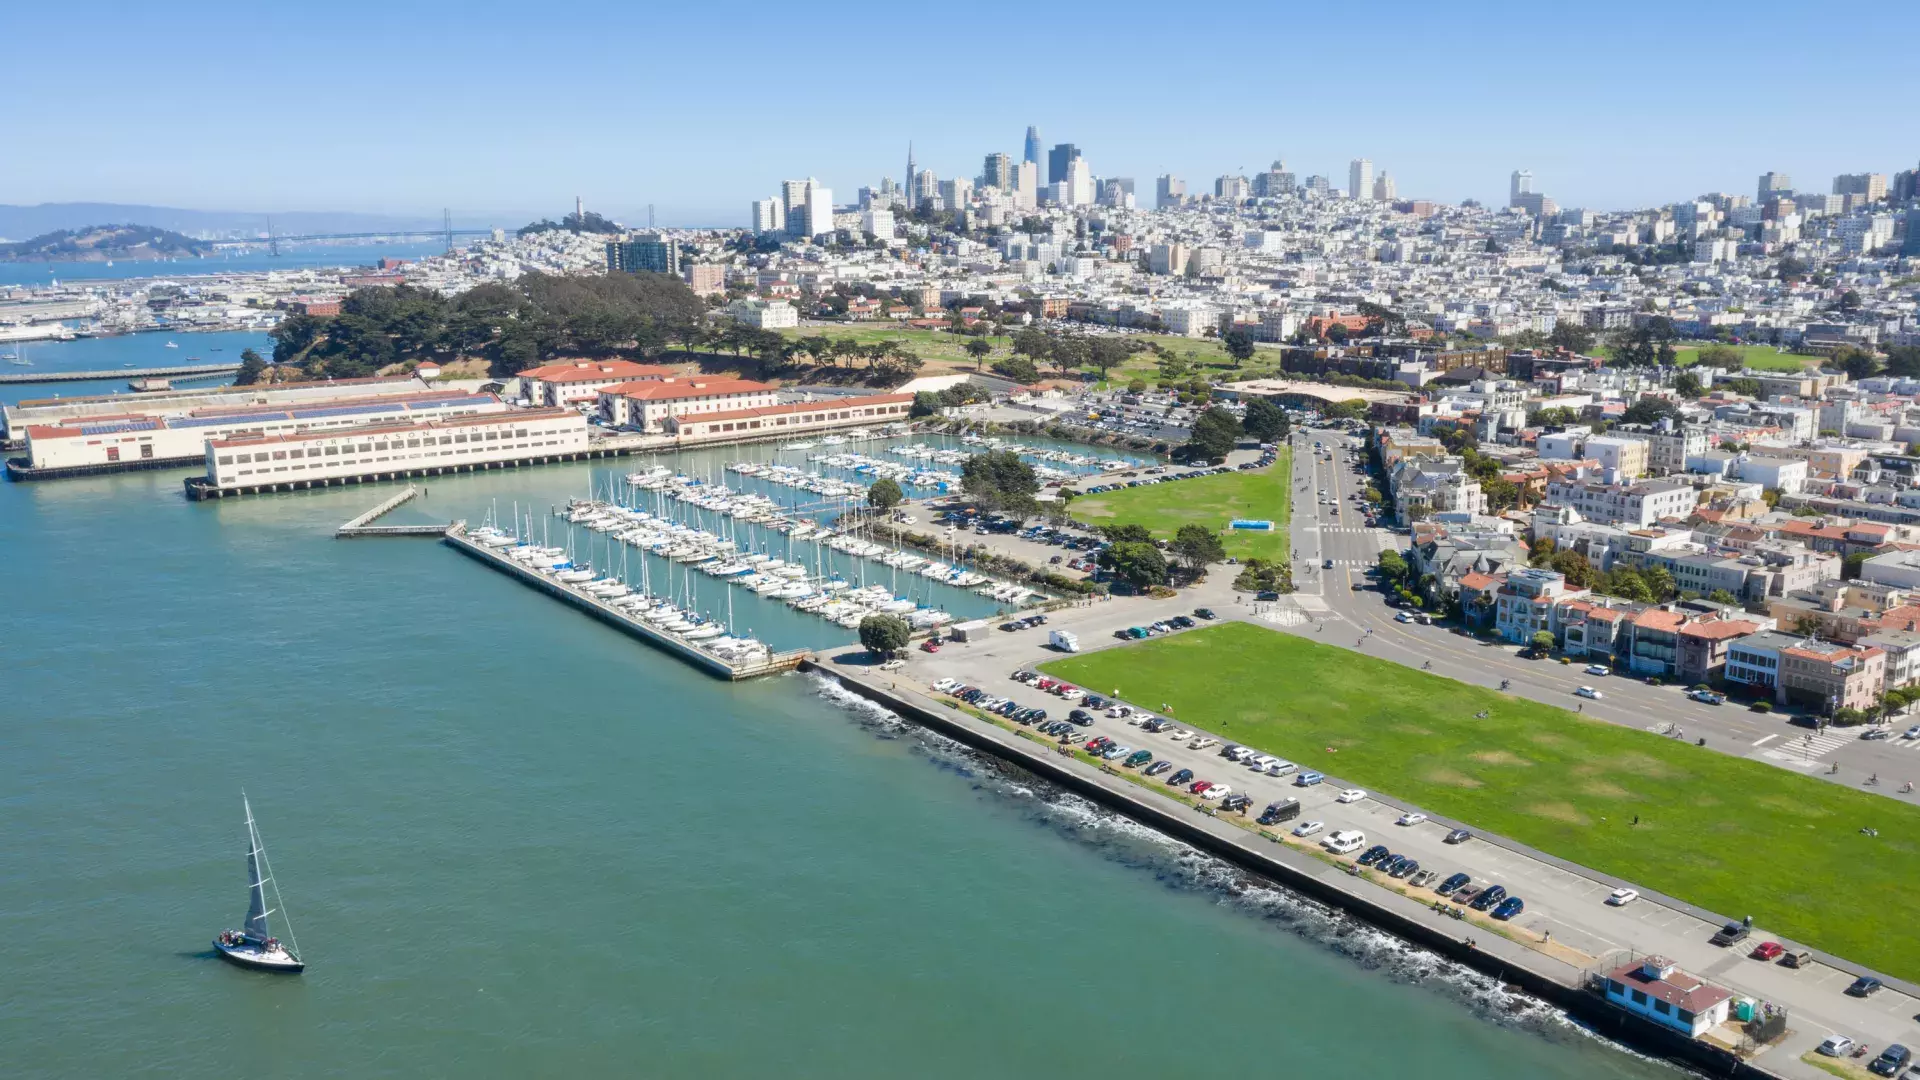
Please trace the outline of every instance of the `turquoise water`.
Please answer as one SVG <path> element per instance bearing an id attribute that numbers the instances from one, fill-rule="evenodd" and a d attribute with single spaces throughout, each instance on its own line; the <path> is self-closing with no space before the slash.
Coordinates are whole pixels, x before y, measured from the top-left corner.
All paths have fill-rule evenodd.
<path id="1" fill-rule="evenodd" d="M 376 486 L 189 505 L 180 496 L 179 472 L 0 486 L 7 718 L 1 729 L 0 1032 L 9 1076 L 852 1076 L 1140 1075 L 1223 1068 L 1230 1075 L 1495 1075 L 1595 1080 L 1673 1075 L 1594 1040 L 1494 986 L 855 704 L 798 675 L 733 686 L 713 681 L 429 540 L 332 541 L 330 529 L 393 489 Z M 250 794 L 309 969 L 298 979 L 241 972 L 213 960 L 207 940 L 245 911 L 241 788 Z M 556 467 L 440 479 L 393 521 L 479 516 L 517 501 L 544 508 L 591 489 L 593 468 Z"/>

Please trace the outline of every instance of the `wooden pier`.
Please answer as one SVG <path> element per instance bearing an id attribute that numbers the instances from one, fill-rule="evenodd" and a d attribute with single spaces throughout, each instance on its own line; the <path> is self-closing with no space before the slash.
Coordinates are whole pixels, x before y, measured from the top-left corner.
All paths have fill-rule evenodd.
<path id="1" fill-rule="evenodd" d="M 736 681 L 795 670 L 808 654 L 806 649 L 769 653 L 765 659 L 751 663 L 733 663 L 643 621 L 587 593 L 546 576 L 467 537 L 464 522 L 445 530 L 444 542 L 473 559 L 501 571 L 620 630 L 721 678 Z"/>
<path id="2" fill-rule="evenodd" d="M 403 490 L 340 526 L 335 533 L 335 538 L 352 538 L 386 536 L 443 536 L 455 525 L 428 524 L 424 525 L 377 526 L 373 522 L 417 496 L 420 490 L 414 485 L 410 484 Z"/>

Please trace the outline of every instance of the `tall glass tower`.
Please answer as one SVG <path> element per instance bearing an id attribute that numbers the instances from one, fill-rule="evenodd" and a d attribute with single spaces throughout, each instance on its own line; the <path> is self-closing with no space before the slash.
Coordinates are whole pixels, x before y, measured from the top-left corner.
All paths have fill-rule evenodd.
<path id="1" fill-rule="evenodd" d="M 1042 144 L 1037 126 L 1029 126 L 1026 133 L 1024 149 L 1024 161 L 1039 164 L 1041 160 Z"/>

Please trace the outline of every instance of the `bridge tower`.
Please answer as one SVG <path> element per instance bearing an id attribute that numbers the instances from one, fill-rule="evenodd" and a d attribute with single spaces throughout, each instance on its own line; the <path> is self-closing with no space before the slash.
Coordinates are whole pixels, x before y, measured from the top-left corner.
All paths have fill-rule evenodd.
<path id="1" fill-rule="evenodd" d="M 454 252 L 454 243 L 450 209 L 443 207 L 443 225 L 446 249 L 446 253 L 450 255 Z"/>
<path id="2" fill-rule="evenodd" d="M 278 246 L 278 240 L 274 230 L 270 215 L 267 219 L 267 226 L 269 246 L 268 256 L 273 257 L 278 257 L 280 253 Z"/>

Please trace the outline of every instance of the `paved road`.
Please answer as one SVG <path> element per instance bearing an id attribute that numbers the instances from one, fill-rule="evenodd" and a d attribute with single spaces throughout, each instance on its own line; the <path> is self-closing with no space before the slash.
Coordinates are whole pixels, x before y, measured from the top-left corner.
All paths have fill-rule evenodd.
<path id="1" fill-rule="evenodd" d="M 1330 620 L 1322 633 L 1328 642 L 1415 666 L 1431 661 L 1435 673 L 1489 687 L 1510 679 L 1510 692 L 1560 707 L 1575 708 L 1615 723 L 1651 730 L 1674 726 L 1686 740 L 1707 739 L 1707 748 L 1769 763 L 1903 800 L 1920 798 L 1920 793 L 1901 794 L 1898 787 L 1908 779 L 1920 786 L 1920 740 L 1865 741 L 1840 728 L 1818 734 L 1780 714 L 1759 714 L 1735 705 L 1712 706 L 1690 701 L 1679 686 L 1654 687 L 1630 677 L 1586 675 L 1582 665 L 1521 659 L 1518 645 L 1488 644 L 1442 627 L 1400 623 L 1366 573 L 1383 549 L 1404 549 L 1405 536 L 1367 528 L 1351 497 L 1368 483 L 1346 448 L 1358 442 L 1340 433 L 1315 431 L 1296 437 L 1294 540 L 1300 569 L 1311 565 L 1313 575 L 1296 574 L 1302 593 L 1293 601 L 1309 618 L 1277 622 L 1296 633 L 1313 618 Z M 1332 462 L 1316 459 L 1311 448 L 1316 439 L 1336 448 Z M 1585 701 L 1572 694 L 1581 685 L 1592 685 L 1604 695 L 1601 701 Z M 1321 488 L 1341 505 L 1329 508 L 1316 501 Z M 1335 561 L 1333 570 L 1319 569 L 1326 558 Z M 1872 787 L 1862 783 L 1877 773 L 1880 782 Z"/>

